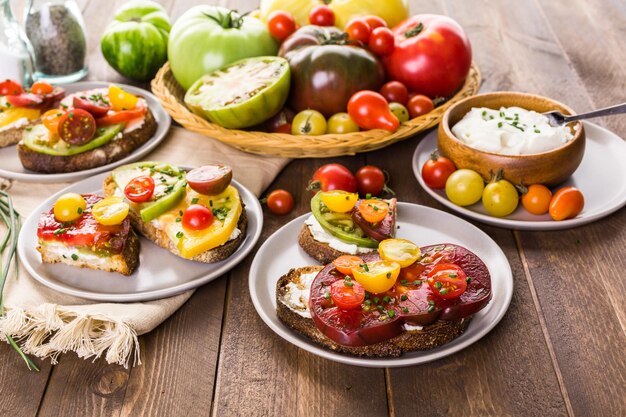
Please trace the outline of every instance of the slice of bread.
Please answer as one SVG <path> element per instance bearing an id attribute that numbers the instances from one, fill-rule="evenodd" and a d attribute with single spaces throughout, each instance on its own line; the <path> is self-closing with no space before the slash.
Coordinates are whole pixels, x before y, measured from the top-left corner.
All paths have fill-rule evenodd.
<path id="1" fill-rule="evenodd" d="M 222 245 L 191 258 L 194 261 L 206 263 L 213 263 L 221 261 L 227 258 L 235 252 L 245 239 L 247 230 L 247 217 L 245 207 L 242 200 L 242 213 L 238 222 L 237 227 L 241 232 L 237 238 L 229 241 Z M 178 250 L 165 231 L 156 227 L 153 222 L 147 223 L 143 222 L 139 213 L 131 209 L 129 214 L 132 226 L 142 235 L 154 243 L 176 255 L 181 256 Z M 111 175 L 104 180 L 103 189 L 105 196 L 114 196 L 117 185 Z"/>
<path id="2" fill-rule="evenodd" d="M 317 241 L 313 236 L 308 225 L 304 223 L 298 237 L 298 243 L 305 252 L 314 259 L 325 265 L 330 263 L 340 256 L 345 255 L 351 255 L 351 254 L 343 252 L 331 247 L 328 243 Z"/>
<path id="3" fill-rule="evenodd" d="M 46 173 L 63 173 L 80 171 L 105 165 L 119 160 L 127 156 L 149 140 L 157 130 L 158 125 L 151 111 L 148 109 L 144 123 L 138 128 L 130 132 L 123 134 L 122 138 L 112 140 L 100 147 L 81 153 L 69 156 L 50 155 L 34 151 L 22 143 L 17 144 L 19 158 L 24 168 L 32 171 Z"/>
<path id="4" fill-rule="evenodd" d="M 319 331 L 313 320 L 298 313 L 298 309 L 291 308 L 289 283 L 300 284 L 300 276 L 307 273 L 323 270 L 321 266 L 292 269 L 278 280 L 276 288 L 277 316 L 285 325 L 310 339 L 316 343 L 328 349 L 357 356 L 374 357 L 396 357 L 406 352 L 432 349 L 450 342 L 463 333 L 471 320 L 471 316 L 455 322 L 441 321 L 425 326 L 420 330 L 406 330 L 400 335 L 386 341 L 366 346 L 353 347 L 340 345 L 327 337 Z"/>
<path id="5" fill-rule="evenodd" d="M 35 125 L 36 124 L 40 123 L 40 118 L 35 120 L 31 121 L 26 124 L 22 126 L 17 127 L 13 127 L 0 131 L 0 148 L 1 148 L 17 144 L 21 140 L 23 131 L 27 128 Z"/>

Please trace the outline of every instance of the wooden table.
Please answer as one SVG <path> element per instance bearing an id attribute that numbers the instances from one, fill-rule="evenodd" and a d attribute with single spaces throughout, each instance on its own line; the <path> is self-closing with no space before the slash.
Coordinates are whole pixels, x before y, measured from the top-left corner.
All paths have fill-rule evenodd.
<path id="1" fill-rule="evenodd" d="M 507 256 L 513 269 L 515 290 L 510 308 L 501 323 L 483 339 L 455 355 L 424 365 L 401 369 L 367 369 L 332 363 L 301 350 L 276 336 L 257 316 L 248 292 L 248 273 L 253 255 L 227 275 L 198 290 L 183 308 L 151 334 L 140 338 L 144 365 L 131 369 L 78 359 L 74 354 L 65 354 L 55 368 L 42 361 L 40 373 L 29 372 L 9 346 L 0 344 L 0 416 L 198 416 L 202 415 L 291 416 L 434 416 L 445 415 L 590 416 L 626 416 L 626 260 L 626 210 L 622 211 L 588 226 L 562 232 L 518 232 L 476 224 L 496 240 Z M 626 2 L 618 0 L 528 1 L 412 0 L 411 11 L 449 14 L 461 23 L 471 38 L 475 60 L 484 75 L 482 91 L 517 90 L 541 94 L 566 102 L 578 112 L 624 101 L 626 90 Z M 283 218 L 266 213 L 262 242 L 286 222 L 308 210 L 310 194 L 304 190 L 308 178 L 322 163 L 339 162 L 353 169 L 370 162 L 390 171 L 393 186 L 402 200 L 444 209 L 420 188 L 411 171 L 410 157 L 420 136 L 379 151 L 353 157 L 293 161 L 270 187 L 291 189 L 297 202 L 294 212 Z M 89 55 L 90 79 L 123 80 L 106 65 L 99 51 L 99 36 L 122 1 L 86 0 L 81 2 L 90 35 Z M 200 0 L 162 0 L 174 19 Z M 596 121 L 625 138 L 626 117 Z M 219 1 L 242 12 L 254 8 L 256 0 Z"/>

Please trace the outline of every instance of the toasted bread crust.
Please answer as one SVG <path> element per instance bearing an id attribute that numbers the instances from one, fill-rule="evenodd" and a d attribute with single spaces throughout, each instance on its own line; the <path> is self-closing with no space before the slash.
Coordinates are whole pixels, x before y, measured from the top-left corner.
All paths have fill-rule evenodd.
<path id="1" fill-rule="evenodd" d="M 348 255 L 348 254 L 335 249 L 331 247 L 326 243 L 320 242 L 314 239 L 307 224 L 304 223 L 298 238 L 298 243 L 307 254 L 322 264 L 326 265 L 330 263 L 341 255 Z"/>
<path id="2" fill-rule="evenodd" d="M 191 260 L 199 262 L 210 263 L 218 262 L 227 258 L 235 252 L 245 239 L 247 230 L 247 216 L 245 206 L 242 200 L 242 212 L 237 225 L 241 233 L 236 239 L 231 240 L 220 246 L 195 256 Z M 140 214 L 131 209 L 129 213 L 131 224 L 139 233 L 159 246 L 178 256 L 181 256 L 178 250 L 164 231 L 158 228 L 152 223 L 144 223 L 141 219 Z M 114 195 L 117 186 L 112 176 L 108 176 L 104 181 L 103 186 L 104 195 L 108 197 Z"/>
<path id="3" fill-rule="evenodd" d="M 19 158 L 25 168 L 36 172 L 49 173 L 63 173 L 80 171 L 105 165 L 120 160 L 128 155 L 145 143 L 154 135 L 158 126 L 152 112 L 148 109 L 144 123 L 141 127 L 123 135 L 121 139 L 113 140 L 102 146 L 79 154 L 68 156 L 58 156 L 45 154 L 32 150 L 22 143 L 17 144 Z"/>
<path id="4" fill-rule="evenodd" d="M 278 280 L 276 288 L 277 316 L 284 324 L 318 344 L 333 351 L 351 354 L 356 356 L 373 357 L 397 357 L 406 352 L 432 349 L 450 342 L 463 333 L 471 320 L 471 316 L 455 322 L 439 321 L 431 325 L 424 326 L 422 330 L 405 331 L 400 335 L 386 341 L 366 346 L 353 347 L 340 345 L 331 340 L 319 331 L 312 319 L 299 315 L 282 302 L 286 292 L 286 287 L 288 283 L 293 281 L 302 274 L 322 269 L 322 267 L 305 267 L 292 269 Z"/>
<path id="5" fill-rule="evenodd" d="M 135 232 L 131 229 L 124 247 L 124 251 L 120 254 L 108 256 L 106 265 L 95 265 L 79 258 L 75 260 L 71 258 L 66 258 L 48 252 L 45 246 L 38 245 L 36 249 L 40 252 L 43 262 L 48 263 L 61 263 L 74 266 L 96 270 L 102 270 L 108 272 L 117 272 L 127 276 L 132 275 L 139 264 L 139 255 L 140 249 L 139 240 Z"/>
<path id="6" fill-rule="evenodd" d="M 35 125 L 40 123 L 40 119 L 36 119 L 23 126 L 10 128 L 0 132 L 0 148 L 1 148 L 17 144 L 21 140 L 23 131 L 27 128 Z"/>

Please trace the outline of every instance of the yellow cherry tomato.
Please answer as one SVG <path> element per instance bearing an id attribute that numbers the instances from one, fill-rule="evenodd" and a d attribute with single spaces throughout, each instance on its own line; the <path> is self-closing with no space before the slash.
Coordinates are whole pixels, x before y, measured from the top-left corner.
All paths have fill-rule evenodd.
<path id="1" fill-rule="evenodd" d="M 129 110 L 135 108 L 139 99 L 138 97 L 130 93 L 115 85 L 110 85 L 108 93 L 109 95 L 109 99 L 112 109 L 116 111 Z"/>
<path id="2" fill-rule="evenodd" d="M 375 261 L 360 265 L 356 268 L 352 269 L 353 275 L 356 281 L 364 287 L 366 291 L 376 294 L 385 292 L 391 289 L 395 284 L 400 272 L 401 266 L 396 262 L 383 260 L 379 261 Z"/>
<path id="3" fill-rule="evenodd" d="M 86 208 L 86 201 L 80 194 L 74 193 L 67 193 L 60 196 L 54 204 L 54 216 L 57 221 L 62 222 L 68 222 L 73 221 L 81 217 Z"/>
<path id="4" fill-rule="evenodd" d="M 346 213 L 352 210 L 356 204 L 358 197 L 358 193 L 350 193 L 345 191 L 337 190 L 321 192 L 321 199 L 324 203 L 331 211 L 339 213 Z"/>
<path id="5" fill-rule="evenodd" d="M 318 111 L 308 109 L 310 110 L 304 110 L 296 114 L 292 122 L 292 135 L 309 135 L 313 136 L 322 135 L 327 132 L 327 122 L 323 115 Z"/>
<path id="6" fill-rule="evenodd" d="M 421 257 L 421 251 L 419 247 L 409 240 L 403 239 L 387 239 L 380 242 L 378 250 L 382 259 L 398 263 L 403 268 L 407 267 L 419 260 Z"/>
<path id="7" fill-rule="evenodd" d="M 342 134 L 356 132 L 360 130 L 359 126 L 355 123 L 348 113 L 342 112 L 335 114 L 328 119 L 327 126 L 327 133 Z"/>
<path id="8" fill-rule="evenodd" d="M 503 217 L 507 216 L 515 211 L 519 203 L 520 198 L 516 189 L 509 181 L 502 179 L 497 181 L 488 183 L 484 190 L 482 196 L 482 203 L 488 213 L 493 216 L 498 217 Z"/>
<path id="9" fill-rule="evenodd" d="M 116 196 L 112 196 L 99 201 L 92 207 L 91 212 L 93 216 L 100 224 L 108 226 L 117 225 L 122 223 L 128 215 L 129 211 L 129 205 L 120 197 Z"/>
<path id="10" fill-rule="evenodd" d="M 448 199 L 458 206 L 468 206 L 476 203 L 481 199 L 485 185 L 482 177 L 475 171 L 467 169 L 459 169 L 451 174 L 446 181 L 445 190 Z"/>

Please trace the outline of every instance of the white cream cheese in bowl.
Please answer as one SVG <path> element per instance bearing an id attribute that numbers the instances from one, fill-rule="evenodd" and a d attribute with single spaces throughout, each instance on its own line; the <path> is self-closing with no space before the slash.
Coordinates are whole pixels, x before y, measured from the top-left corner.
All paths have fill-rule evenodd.
<path id="1" fill-rule="evenodd" d="M 543 153 L 560 147 L 572 140 L 574 136 L 567 125 L 554 127 L 550 125 L 547 117 L 537 112 L 528 110 L 518 107 L 502 107 L 498 110 L 482 107 L 478 108 L 473 107 L 461 120 L 452 127 L 452 133 L 462 142 L 468 146 L 483 151 L 505 155 L 523 155 Z"/>

